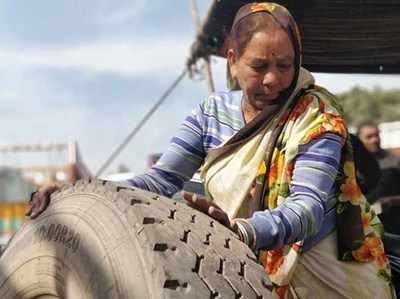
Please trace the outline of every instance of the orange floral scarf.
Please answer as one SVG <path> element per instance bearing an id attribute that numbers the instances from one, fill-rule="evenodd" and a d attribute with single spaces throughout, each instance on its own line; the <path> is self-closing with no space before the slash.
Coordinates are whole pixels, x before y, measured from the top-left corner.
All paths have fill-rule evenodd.
<path id="1" fill-rule="evenodd" d="M 255 191 L 261 204 L 261 209 L 273 209 L 284 202 L 288 196 L 294 165 L 294 161 L 298 147 L 318 138 L 327 132 L 342 136 L 345 141 L 342 152 L 341 166 L 335 182 L 340 186 L 340 191 L 337 195 L 337 227 L 339 260 L 363 262 L 374 262 L 378 264 L 379 271 L 378 275 L 389 282 L 391 276 L 387 258 L 384 252 L 381 236 L 383 229 L 379 220 L 361 192 L 356 179 L 356 173 L 353 158 L 353 151 L 343 119 L 340 112 L 340 107 L 335 103 L 334 96 L 321 87 L 314 86 L 298 99 L 293 108 L 289 110 L 282 116 L 277 129 L 278 133 L 270 155 L 260 164 L 256 180 Z M 260 250 L 259 258 L 271 280 L 276 286 L 276 291 L 281 297 L 285 295 L 304 241 L 299 241 L 275 250 Z"/>

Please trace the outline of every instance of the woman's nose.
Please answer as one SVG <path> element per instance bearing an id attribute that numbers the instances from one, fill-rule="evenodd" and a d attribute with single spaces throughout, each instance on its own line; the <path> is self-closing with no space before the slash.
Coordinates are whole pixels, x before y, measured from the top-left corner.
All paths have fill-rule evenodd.
<path id="1" fill-rule="evenodd" d="M 275 86 L 278 82 L 278 75 L 277 71 L 273 69 L 268 69 L 264 75 L 263 80 L 263 85 L 268 86 Z"/>

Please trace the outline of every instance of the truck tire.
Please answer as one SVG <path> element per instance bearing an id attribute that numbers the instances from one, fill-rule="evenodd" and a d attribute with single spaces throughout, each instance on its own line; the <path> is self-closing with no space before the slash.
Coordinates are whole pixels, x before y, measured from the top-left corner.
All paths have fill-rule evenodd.
<path id="1" fill-rule="evenodd" d="M 252 251 L 237 239 L 236 235 L 216 221 L 180 202 L 143 190 L 120 186 L 108 182 L 96 180 L 92 181 L 79 181 L 74 185 L 66 186 L 54 193 L 49 208 L 35 220 L 27 220 L 10 242 L 0 259 L 0 298 L 205 298 L 273 298 L 272 285 Z"/>

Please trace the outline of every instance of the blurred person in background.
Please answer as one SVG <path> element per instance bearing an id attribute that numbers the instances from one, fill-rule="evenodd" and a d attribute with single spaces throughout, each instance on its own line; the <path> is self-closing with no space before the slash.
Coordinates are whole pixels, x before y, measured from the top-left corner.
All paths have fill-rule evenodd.
<path id="1" fill-rule="evenodd" d="M 350 134 L 350 137 L 353 149 L 354 155 L 354 161 L 356 169 L 357 175 L 357 180 L 361 190 L 363 194 L 368 194 L 377 187 L 381 174 L 380 166 L 374 156 L 365 146 L 359 138 L 355 134 Z"/>
<path id="2" fill-rule="evenodd" d="M 384 225 L 386 231 L 396 234 L 400 234 L 400 157 L 395 155 L 384 149 L 381 146 L 380 132 L 377 124 L 372 121 L 368 120 L 361 123 L 357 128 L 357 135 L 367 149 L 375 158 L 378 162 L 381 170 L 381 176 L 376 187 L 366 193 L 366 198 L 371 204 L 378 203 L 380 206 L 382 211 L 379 216 Z"/>
<path id="3" fill-rule="evenodd" d="M 393 154 L 381 147 L 380 133 L 377 124 L 372 121 L 363 121 L 357 128 L 357 135 L 366 148 L 374 157 L 378 161 L 381 171 L 381 177 L 376 188 L 373 190 L 367 193 L 367 198 L 372 204 L 381 198 L 391 196 L 400 195 L 400 157 Z"/>
<path id="4" fill-rule="evenodd" d="M 361 123 L 357 128 L 357 135 L 369 152 L 371 152 L 378 161 L 381 168 L 382 169 L 394 168 L 395 169 L 400 170 L 400 157 L 392 154 L 388 151 L 381 148 L 381 144 L 380 133 L 378 126 L 375 122 L 367 120 Z"/>

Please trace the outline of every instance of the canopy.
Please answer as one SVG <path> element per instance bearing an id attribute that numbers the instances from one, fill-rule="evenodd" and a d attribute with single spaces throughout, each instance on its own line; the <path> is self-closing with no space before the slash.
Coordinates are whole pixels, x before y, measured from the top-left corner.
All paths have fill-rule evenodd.
<path id="1" fill-rule="evenodd" d="M 303 66 L 313 72 L 346 73 L 367 73 L 400 74 L 400 0 L 287 0 L 285 1 L 274 1 L 287 7 L 299 24 L 303 42 Z M 228 0 L 215 0 L 212 4 L 198 36 L 193 44 L 189 64 L 193 63 L 200 57 L 206 57 L 210 55 L 223 56 L 225 38 L 229 32 L 236 12 L 242 5 L 251 2 L 264 2 L 262 1 Z"/>

